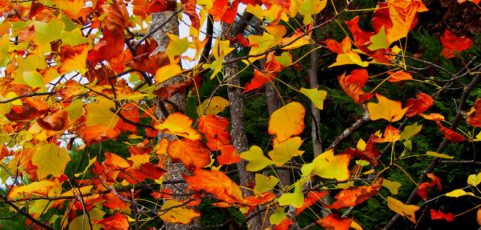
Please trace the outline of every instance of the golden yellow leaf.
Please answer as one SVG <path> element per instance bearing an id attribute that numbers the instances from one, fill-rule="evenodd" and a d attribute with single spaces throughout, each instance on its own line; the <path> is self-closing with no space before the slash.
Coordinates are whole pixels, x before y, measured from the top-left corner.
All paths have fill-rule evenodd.
<path id="1" fill-rule="evenodd" d="M 335 150 L 331 149 L 319 155 L 313 160 L 312 165 L 312 169 L 311 173 L 320 177 L 328 179 L 335 179 L 339 181 L 347 180 L 350 176 L 350 172 L 348 168 L 350 160 L 350 155 L 344 154 L 334 156 L 334 151 Z"/>
<path id="2" fill-rule="evenodd" d="M 420 209 L 419 208 L 418 206 L 414 205 L 407 205 L 396 199 L 389 196 L 388 196 L 387 200 L 387 204 L 390 209 L 400 215 L 407 218 L 416 225 L 416 217 L 415 212 Z"/>
<path id="3" fill-rule="evenodd" d="M 383 179 L 382 184 L 383 187 L 387 188 L 390 192 L 390 193 L 394 195 L 398 194 L 399 188 L 401 187 L 401 183 L 394 181 L 389 180 L 387 179 Z"/>
<path id="4" fill-rule="evenodd" d="M 467 192 L 462 189 L 458 189 L 454 190 L 445 194 L 445 196 L 449 197 L 453 197 L 455 198 L 468 195 L 471 196 L 475 196 L 475 194 L 471 192 Z"/>
<path id="5" fill-rule="evenodd" d="M 168 133 L 174 135 L 185 137 L 191 140 L 199 140 L 201 137 L 197 131 L 191 127 L 192 123 L 192 120 L 187 116 L 181 113 L 172 113 L 160 124 L 155 126 L 156 129 L 160 131 Z"/>
<path id="6" fill-rule="evenodd" d="M 87 112 L 86 119 L 86 126 L 101 126 L 107 129 L 113 129 L 116 125 L 119 119 L 119 118 L 115 113 L 111 111 L 111 108 L 115 108 L 115 104 L 114 102 L 100 96 L 96 102 L 90 103 L 85 106 Z"/>
<path id="7" fill-rule="evenodd" d="M 20 186 L 14 186 L 8 195 L 9 200 L 21 199 L 20 198 L 28 197 L 33 194 L 37 195 L 46 196 L 48 195 L 50 189 L 59 185 L 56 183 L 52 181 L 40 181 L 38 182 L 33 182 L 29 184 Z"/>
<path id="8" fill-rule="evenodd" d="M 391 100 L 381 95 L 376 93 L 376 96 L 378 100 L 378 103 L 369 102 L 367 105 L 368 111 L 370 115 L 371 120 L 385 119 L 390 122 L 394 122 L 398 121 L 403 117 L 407 110 L 407 108 L 402 109 L 402 105 L 400 101 Z"/>
<path id="9" fill-rule="evenodd" d="M 472 174 L 468 176 L 467 182 L 469 185 L 476 186 L 481 183 L 481 173 L 477 173 L 479 174 Z"/>
<path id="10" fill-rule="evenodd" d="M 194 218 L 200 217 L 200 213 L 192 209 L 187 208 L 185 207 L 187 206 L 183 205 L 183 202 L 175 200 L 168 200 L 163 203 L 160 213 L 159 211 L 159 214 L 160 218 L 164 221 L 170 223 L 174 223 L 187 224 L 191 223 Z M 165 210 L 166 212 L 163 211 Z"/>
<path id="11" fill-rule="evenodd" d="M 342 53 L 338 54 L 337 59 L 336 57 L 336 62 L 330 65 L 329 68 L 332 67 L 344 65 L 354 64 L 358 65 L 362 67 L 366 67 L 370 64 L 367 62 L 362 60 L 358 53 L 352 52 L 348 52 L 350 53 Z"/>
<path id="12" fill-rule="evenodd" d="M 49 174 L 55 177 L 58 177 L 62 175 L 67 164 L 71 159 L 69 154 L 65 148 L 62 148 L 54 144 L 43 144 L 38 146 L 34 155 L 32 158 L 32 164 L 37 166 L 37 177 L 40 179 L 46 178 Z"/>
<path id="13" fill-rule="evenodd" d="M 199 117 L 204 115 L 213 114 L 217 114 L 222 112 L 226 109 L 225 108 L 229 106 L 229 101 L 222 97 L 218 96 L 215 96 L 210 99 L 207 99 L 202 102 L 197 108 L 197 113 Z"/>
<path id="14" fill-rule="evenodd" d="M 100 224 L 95 224 L 96 221 L 98 221 L 102 220 L 104 215 L 105 215 L 105 212 L 98 208 L 94 208 L 88 212 L 88 216 L 87 214 L 78 216 L 70 222 L 68 230 L 98 230 L 102 229 L 102 225 Z M 90 228 L 89 220 L 92 224 L 92 228 Z M 69 223 L 66 220 L 65 223 Z"/>
<path id="15" fill-rule="evenodd" d="M 163 66 L 156 71 L 155 78 L 156 83 L 161 83 L 173 77 L 174 77 L 182 72 L 182 70 L 179 64 L 175 63 L 174 63 L 167 65 Z"/>
<path id="16" fill-rule="evenodd" d="M 303 106 L 298 102 L 292 102 L 273 112 L 270 117 L 269 124 L 268 132 L 272 135 L 276 135 L 276 139 L 278 142 L 282 142 L 286 140 L 292 136 L 300 134 L 304 129 L 304 120 L 305 110 Z"/>
<path id="17" fill-rule="evenodd" d="M 255 184 L 256 184 L 254 188 L 255 193 L 261 194 L 262 193 L 273 190 L 274 186 L 275 187 L 279 181 L 277 177 L 273 176 L 266 176 L 262 174 L 256 174 L 255 177 Z"/>

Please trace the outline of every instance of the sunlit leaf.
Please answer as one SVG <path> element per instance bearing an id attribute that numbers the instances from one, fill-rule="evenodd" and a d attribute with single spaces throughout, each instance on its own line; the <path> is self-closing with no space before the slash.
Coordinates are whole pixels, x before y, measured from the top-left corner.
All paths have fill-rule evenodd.
<path id="1" fill-rule="evenodd" d="M 210 151 L 200 142 L 187 139 L 181 140 L 175 140 L 170 143 L 167 149 L 167 152 L 174 160 L 182 162 L 186 167 L 202 168 L 206 166 L 210 163 Z"/>
<path id="2" fill-rule="evenodd" d="M 327 179 L 335 179 L 341 181 L 348 179 L 350 177 L 350 173 L 348 168 L 350 160 L 350 156 L 346 154 L 334 155 L 334 151 L 335 150 L 331 149 L 317 156 L 312 162 L 313 166 L 311 173 L 320 177 Z"/>
<path id="3" fill-rule="evenodd" d="M 400 215 L 407 218 L 416 225 L 416 217 L 415 212 L 420 209 L 419 208 L 418 206 L 414 205 L 407 205 L 396 199 L 389 196 L 387 198 L 387 204 L 390 209 Z"/>
<path id="4" fill-rule="evenodd" d="M 376 96 L 378 100 L 378 103 L 369 102 L 367 105 L 371 120 L 385 119 L 390 122 L 394 122 L 398 121 L 403 117 L 406 112 L 408 108 L 403 109 L 400 101 L 391 100 L 381 95 L 376 93 Z"/>
<path id="5" fill-rule="evenodd" d="M 367 200 L 380 191 L 382 187 L 382 179 L 379 179 L 371 185 L 367 186 L 361 186 L 353 187 L 345 189 L 338 193 L 335 197 L 336 201 L 329 206 L 328 207 L 332 209 L 338 209 L 348 207 L 352 207 L 360 204 Z"/>
<path id="6" fill-rule="evenodd" d="M 337 230 L 342 230 L 349 229 L 353 220 L 348 218 L 342 218 L 340 217 L 336 214 L 329 214 L 329 215 L 323 218 L 316 221 L 317 223 L 326 229 Z"/>
<path id="7" fill-rule="evenodd" d="M 394 195 L 398 194 L 400 188 L 402 184 L 398 182 L 389 180 L 387 179 L 383 179 L 382 184 L 382 186 L 388 189 L 390 193 Z"/>
<path id="8" fill-rule="evenodd" d="M 428 151 L 427 150 L 426 155 L 439 158 L 448 159 L 454 159 L 454 156 L 446 155 L 448 154 L 439 153 L 432 151 Z"/>
<path id="9" fill-rule="evenodd" d="M 183 203 L 183 202 L 175 200 L 166 200 L 162 206 L 159 215 L 162 220 L 168 223 L 173 223 L 188 224 L 192 222 L 194 218 L 200 217 L 200 213 L 192 209 L 188 208 L 187 209 Z"/>
<path id="10" fill-rule="evenodd" d="M 480 184 L 481 182 L 481 173 L 477 173 L 479 174 L 472 174 L 468 176 L 467 182 L 469 185 L 476 186 Z"/>
<path id="11" fill-rule="evenodd" d="M 300 134 L 304 129 L 304 120 L 305 110 L 303 106 L 298 102 L 292 102 L 278 109 L 272 113 L 269 120 L 269 124 L 268 133 L 272 135 L 276 135 L 277 142 L 282 142 L 286 140 L 292 136 Z"/>
<path id="12" fill-rule="evenodd" d="M 213 170 L 207 170 L 195 169 L 193 176 L 186 176 L 184 177 L 189 186 L 189 188 L 195 191 L 200 191 L 202 190 L 213 195 L 217 198 L 228 203 L 243 202 L 242 193 L 238 185 L 228 177 L 222 172 L 217 171 Z"/>
<path id="13" fill-rule="evenodd" d="M 301 156 L 304 151 L 297 150 L 300 148 L 300 147 L 302 143 L 302 139 L 299 137 L 292 137 L 283 142 L 280 143 L 274 142 L 273 150 L 268 153 L 269 157 L 271 158 L 275 165 L 279 166 L 283 166 L 286 163 L 292 159 L 292 157 L 299 156 Z"/>
<path id="14" fill-rule="evenodd" d="M 38 146 L 32 159 L 32 164 L 38 167 L 37 171 L 37 175 L 39 179 L 45 178 L 49 175 L 56 177 L 60 177 L 63 173 L 67 164 L 71 158 L 66 149 L 58 146 L 54 144 L 44 144 Z"/>
<path id="15" fill-rule="evenodd" d="M 473 45 L 473 41 L 471 39 L 464 36 L 459 37 L 451 33 L 452 32 L 446 29 L 440 39 L 443 49 L 441 52 L 442 55 L 448 59 L 455 57 L 456 54 L 468 49 Z"/>
<path id="16" fill-rule="evenodd" d="M 181 113 L 172 113 L 160 124 L 155 126 L 156 129 L 160 131 L 168 133 L 174 135 L 185 137 L 191 140 L 198 140 L 201 138 L 199 134 L 196 130 L 191 127 L 193 121 L 187 116 Z"/>
<path id="17" fill-rule="evenodd" d="M 445 196 L 449 197 L 453 197 L 455 198 L 463 196 L 477 196 L 474 193 L 470 192 L 466 192 L 465 190 L 461 189 L 456 189 L 452 191 L 445 194 Z"/>
<path id="18" fill-rule="evenodd" d="M 262 193 L 273 190 L 279 181 L 277 177 L 273 176 L 266 176 L 262 174 L 257 173 L 256 175 L 255 173 L 255 184 L 254 191 L 257 193 Z"/>
<path id="19" fill-rule="evenodd" d="M 298 91 L 303 94 L 310 99 L 313 104 L 319 109 L 322 110 L 323 108 L 323 102 L 327 95 L 327 92 L 323 90 L 313 89 L 308 89 L 301 87 L 302 88 Z"/>
<path id="20" fill-rule="evenodd" d="M 198 116 L 206 115 L 211 114 L 217 114 L 222 112 L 226 109 L 225 108 L 229 106 L 229 101 L 222 97 L 218 96 L 215 96 L 210 99 L 207 99 L 202 102 L 197 108 L 197 112 Z"/>
<path id="21" fill-rule="evenodd" d="M 182 70 L 179 64 L 175 63 L 167 65 L 161 67 L 156 71 L 155 76 L 155 80 L 157 83 L 161 83 L 164 82 L 169 79 L 176 76 L 181 73 L 182 73 Z"/>
<path id="22" fill-rule="evenodd" d="M 271 160 L 264 156 L 264 154 L 261 148 L 257 146 L 253 145 L 255 146 L 251 146 L 249 150 L 240 154 L 240 157 L 245 160 L 248 161 L 246 168 L 247 171 L 257 171 L 261 170 L 270 165 L 274 163 Z"/>

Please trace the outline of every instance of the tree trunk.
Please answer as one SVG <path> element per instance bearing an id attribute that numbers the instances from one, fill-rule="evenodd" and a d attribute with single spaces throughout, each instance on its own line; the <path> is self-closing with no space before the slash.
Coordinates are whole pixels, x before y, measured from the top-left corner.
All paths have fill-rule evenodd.
<path id="1" fill-rule="evenodd" d="M 149 29 L 151 31 L 155 29 L 160 25 L 165 24 L 157 31 L 153 35 L 153 37 L 158 44 L 157 48 L 153 53 L 165 52 L 167 46 L 170 41 L 166 33 L 178 34 L 179 28 L 177 17 L 172 15 L 176 13 L 176 1 L 169 1 L 168 4 L 173 6 L 169 10 L 152 14 L 152 23 Z M 164 177 L 165 180 L 179 181 L 183 181 L 183 174 L 189 173 L 182 163 L 178 163 L 166 162 L 164 167 L 167 172 Z M 176 107 L 175 110 L 184 113 L 186 112 L 186 95 L 183 93 L 178 93 L 171 96 L 168 100 Z M 165 223 L 165 229 L 170 230 L 198 229 L 200 226 L 199 222 L 192 222 L 194 223 L 183 225 L 185 224 Z M 186 194 L 188 185 L 185 183 L 178 183 L 174 184 L 165 185 L 164 188 L 169 189 L 175 194 Z M 168 80 L 160 85 L 159 87 L 184 81 L 183 77 L 178 76 Z M 156 116 L 160 119 L 165 119 L 168 115 L 164 111 L 173 112 L 171 109 L 158 109 Z M 160 140 L 164 138 L 172 140 L 176 137 L 165 133 L 159 133 L 158 138 Z M 162 101 L 156 101 L 159 107 L 168 108 L 172 106 Z M 174 199 L 182 200 L 186 198 L 185 196 L 179 196 L 177 197 L 173 196 Z"/>

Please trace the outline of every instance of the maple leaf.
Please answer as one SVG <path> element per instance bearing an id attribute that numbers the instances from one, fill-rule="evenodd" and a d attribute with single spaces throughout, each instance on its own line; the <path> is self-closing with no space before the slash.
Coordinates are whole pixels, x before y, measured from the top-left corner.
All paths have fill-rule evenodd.
<path id="1" fill-rule="evenodd" d="M 473 41 L 471 39 L 464 36 L 458 37 L 450 32 L 450 31 L 446 29 L 441 37 L 441 43 L 443 47 L 441 54 L 448 59 L 455 57 L 455 54 L 463 51 L 468 49 L 473 45 Z"/>
<path id="2" fill-rule="evenodd" d="M 242 193 L 238 185 L 228 177 L 222 172 L 217 171 L 213 170 L 208 170 L 196 169 L 192 176 L 184 176 L 185 181 L 189 184 L 189 189 L 196 191 L 204 191 L 213 195 L 218 199 L 228 203 L 242 203 L 243 199 L 242 197 Z"/>
<path id="3" fill-rule="evenodd" d="M 167 152 L 173 159 L 181 162 L 187 167 L 202 168 L 206 166 L 210 163 L 210 151 L 206 148 L 204 146 L 201 142 L 187 139 L 182 140 L 175 140 L 169 143 L 167 150 Z"/>
<path id="4" fill-rule="evenodd" d="M 345 74 L 338 76 L 338 81 L 342 88 L 346 93 L 349 96 L 353 99 L 355 103 L 360 104 L 372 98 L 372 93 L 365 93 L 362 89 L 365 85 L 369 78 L 367 70 L 363 69 L 356 69 L 351 72 L 351 74 L 346 76 Z"/>
<path id="5" fill-rule="evenodd" d="M 44 144 L 38 146 L 32 159 L 32 164 L 38 167 L 36 172 L 39 179 L 45 178 L 49 175 L 56 177 L 60 177 L 63 173 L 67 164 L 71 158 L 66 149 L 65 148 L 61 148 L 54 144 Z"/>
<path id="6" fill-rule="evenodd" d="M 277 142 L 282 142 L 286 140 L 292 136 L 300 134 L 304 129 L 304 120 L 305 110 L 301 103 L 296 102 L 292 102 L 278 109 L 272 113 L 269 120 L 268 133 L 272 135 L 276 135 Z"/>
<path id="7" fill-rule="evenodd" d="M 433 209 L 430 210 L 431 219 L 434 220 L 446 220 L 448 222 L 453 222 L 455 217 L 454 216 L 452 213 L 443 213 L 442 211 L 438 211 Z"/>
<path id="8" fill-rule="evenodd" d="M 345 65 L 354 64 L 364 67 L 368 67 L 369 63 L 362 60 L 358 53 L 352 51 L 351 46 L 352 46 L 351 41 L 349 37 L 345 37 L 341 43 L 338 43 L 337 41 L 330 39 L 326 40 L 326 44 L 328 48 L 329 49 L 334 52 L 338 53 L 336 60 L 337 61 L 329 66 L 330 67 Z"/>
<path id="9" fill-rule="evenodd" d="M 379 143 L 389 142 L 393 143 L 399 140 L 401 137 L 400 133 L 401 133 L 398 129 L 390 125 L 388 125 L 385 130 L 383 135 L 382 137 L 380 131 L 376 132 L 374 135 L 374 142 Z"/>
<path id="10" fill-rule="evenodd" d="M 419 93 L 415 99 L 410 98 L 406 101 L 406 105 L 404 105 L 408 108 L 406 112 L 406 117 L 414 117 L 414 116 L 424 112 L 429 109 L 432 105 L 434 101 L 430 95 L 423 93 Z"/>
<path id="11" fill-rule="evenodd" d="M 478 98 L 475 102 L 474 106 L 473 106 L 467 114 L 466 120 L 468 124 L 474 127 L 481 127 L 481 98 Z"/>
<path id="12" fill-rule="evenodd" d="M 406 112 L 408 108 L 402 109 L 402 105 L 400 101 L 391 100 L 377 93 L 376 94 L 376 98 L 378 99 L 378 103 L 369 102 L 367 105 L 367 108 L 369 112 L 371 120 L 385 119 L 390 122 L 394 122 L 398 121 L 403 117 Z"/>
<path id="13" fill-rule="evenodd" d="M 176 112 L 169 115 L 162 123 L 155 126 L 156 129 L 160 131 L 174 135 L 181 136 L 187 138 L 191 140 L 198 140 L 201 138 L 197 131 L 191 127 L 192 123 L 193 123 L 192 119 L 185 115 L 181 113 Z"/>
<path id="14" fill-rule="evenodd" d="M 367 200 L 371 197 L 376 194 L 381 190 L 382 186 L 382 179 L 378 179 L 372 184 L 368 186 L 364 186 L 352 187 L 345 189 L 338 193 L 335 197 L 336 201 L 327 207 L 333 209 L 338 209 L 348 207 L 352 207 L 360 204 Z"/>
<path id="15" fill-rule="evenodd" d="M 342 230 L 349 229 L 353 220 L 348 218 L 342 218 L 338 216 L 340 215 L 334 214 L 329 214 L 329 215 L 323 218 L 316 221 L 317 223 L 326 229 L 331 230 Z"/>
<path id="16" fill-rule="evenodd" d="M 396 199 L 389 196 L 387 198 L 387 204 L 390 209 L 400 215 L 404 217 L 407 217 L 412 223 L 416 224 L 416 217 L 415 212 L 420 209 L 419 208 L 418 206 L 414 205 L 407 205 Z"/>

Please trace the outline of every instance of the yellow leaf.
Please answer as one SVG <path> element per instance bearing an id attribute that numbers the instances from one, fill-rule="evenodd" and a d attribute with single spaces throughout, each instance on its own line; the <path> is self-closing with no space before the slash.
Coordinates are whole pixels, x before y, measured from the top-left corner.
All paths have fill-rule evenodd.
<path id="1" fill-rule="evenodd" d="M 476 186 L 481 183 L 481 173 L 476 174 L 472 174 L 468 176 L 467 182 L 469 185 Z"/>
<path id="2" fill-rule="evenodd" d="M 218 59 L 222 59 L 227 55 L 235 49 L 231 47 L 230 46 L 230 41 L 228 40 L 216 40 L 213 51 L 213 54 L 216 60 Z"/>
<path id="3" fill-rule="evenodd" d="M 308 35 L 304 35 L 304 32 L 300 31 L 295 33 L 289 37 L 283 38 L 281 42 L 282 45 L 287 44 L 289 44 L 281 49 L 286 50 L 290 50 L 294 49 L 310 44 L 310 36 Z M 295 40 L 296 38 L 297 40 L 296 41 L 291 44 L 290 45 L 289 43 Z M 300 38 L 298 37 L 303 36 Z"/>
<path id="4" fill-rule="evenodd" d="M 257 146 L 254 145 L 247 151 L 240 154 L 240 157 L 245 160 L 248 161 L 246 168 L 247 171 L 257 171 L 261 170 L 270 165 L 274 163 L 266 157 L 265 157 L 263 152 L 261 148 Z"/>
<path id="5" fill-rule="evenodd" d="M 389 44 L 387 43 L 386 36 L 385 28 L 383 27 L 382 27 L 377 34 L 374 35 L 370 37 L 371 45 L 367 46 L 370 51 L 374 51 L 380 49 L 385 49 L 389 47 Z"/>
<path id="6" fill-rule="evenodd" d="M 303 94 L 309 98 L 312 102 L 319 110 L 323 110 L 323 103 L 327 95 L 327 93 L 325 90 L 311 89 L 307 89 L 302 87 L 299 92 Z"/>
<path id="7" fill-rule="evenodd" d="M 269 124 L 268 133 L 272 135 L 276 135 L 277 142 L 282 142 L 286 140 L 292 136 L 300 134 L 304 129 L 304 120 L 305 110 L 303 106 L 298 102 L 292 102 L 273 112 L 270 117 Z"/>
<path id="8" fill-rule="evenodd" d="M 157 70 L 155 76 L 155 80 L 157 83 L 161 83 L 183 72 L 180 66 L 177 63 L 173 63 L 168 65 L 163 66 Z"/>
<path id="9" fill-rule="evenodd" d="M 336 62 L 330 65 L 329 68 L 337 66 L 345 65 L 354 64 L 358 65 L 362 67 L 366 67 L 370 64 L 367 62 L 362 60 L 358 53 L 352 52 L 348 52 L 350 53 L 344 53 L 338 54 L 337 59 L 336 57 Z"/>
<path id="10" fill-rule="evenodd" d="M 174 135 L 185 137 L 191 140 L 199 140 L 201 137 L 199 133 L 194 129 L 191 127 L 192 123 L 192 120 L 187 116 L 181 113 L 172 113 L 160 124 L 155 126 L 156 129 L 160 131 L 168 133 Z"/>
<path id="11" fill-rule="evenodd" d="M 367 144 L 361 137 L 357 143 L 356 148 L 362 151 L 364 151 L 366 147 Z"/>
<path id="12" fill-rule="evenodd" d="M 428 151 L 427 150 L 426 155 L 439 158 L 448 159 L 454 159 L 454 157 L 446 154 L 439 153 L 432 151 Z"/>
<path id="13" fill-rule="evenodd" d="M 462 189 L 457 189 L 455 190 L 454 190 L 445 194 L 445 196 L 450 197 L 452 197 L 457 198 L 457 197 L 469 195 L 470 196 L 475 196 L 475 194 L 471 192 L 467 192 Z"/>
<path id="14" fill-rule="evenodd" d="M 89 193 L 93 187 L 93 185 L 88 185 L 90 186 L 85 186 L 78 188 L 73 188 L 68 191 L 61 194 L 61 196 L 80 196 L 78 195 Z"/>
<path id="15" fill-rule="evenodd" d="M 159 211 L 159 214 L 160 218 L 164 221 L 170 223 L 174 223 L 187 224 L 191 223 L 194 218 L 200 217 L 200 213 L 192 209 L 186 208 L 186 206 L 182 202 L 174 200 L 168 200 L 163 203 L 160 213 Z"/>
<path id="16" fill-rule="evenodd" d="M 69 226 L 69 230 L 99 230 L 103 227 L 102 226 L 101 224 L 95 224 L 96 221 L 98 221 L 102 220 L 104 215 L 105 215 L 105 212 L 98 208 L 94 208 L 88 212 L 88 215 L 82 215 L 78 216 L 70 222 Z M 90 228 L 89 220 L 92 224 L 92 228 Z"/>
<path id="17" fill-rule="evenodd" d="M 101 126 L 107 129 L 113 129 L 116 125 L 119 119 L 114 112 L 111 111 L 111 108 L 115 108 L 115 104 L 114 102 L 100 96 L 97 101 L 86 105 L 85 108 L 87 112 L 86 121 L 86 126 Z"/>
<path id="18" fill-rule="evenodd" d="M 292 193 L 283 193 L 279 198 L 279 205 L 283 206 L 284 205 L 291 205 L 296 208 L 301 207 L 304 203 L 304 195 L 302 191 L 302 186 L 304 185 L 305 181 L 306 180 L 299 179 L 294 185 L 294 192 Z"/>
<path id="19" fill-rule="evenodd" d="M 284 208 L 280 207 L 279 206 L 269 218 L 270 223 L 276 225 L 280 224 L 286 217 L 286 213 L 284 212 Z"/>
<path id="20" fill-rule="evenodd" d="M 402 106 L 400 101 L 391 100 L 381 95 L 376 93 L 376 96 L 378 100 L 378 103 L 369 102 L 367 105 L 371 120 L 385 119 L 390 122 L 394 122 L 398 121 L 403 117 L 407 110 L 407 108 L 402 109 Z"/>
<path id="21" fill-rule="evenodd" d="M 423 126 L 422 125 L 418 125 L 417 122 L 411 125 L 406 126 L 403 130 L 400 135 L 400 140 L 404 140 L 409 139 L 421 131 Z"/>
<path id="22" fill-rule="evenodd" d="M 32 164 L 37 166 L 37 177 L 40 179 L 46 178 L 49 174 L 55 177 L 58 177 L 62 175 L 67 164 L 71 159 L 69 154 L 65 148 L 61 148 L 54 144 L 43 144 L 38 146 L 32 158 Z"/>
<path id="23" fill-rule="evenodd" d="M 59 74 L 64 74 L 73 71 L 77 71 L 83 74 L 86 70 L 86 62 L 89 49 L 89 45 L 87 44 L 82 44 L 74 47 L 70 47 L 68 46 L 62 47 L 62 55 L 65 51 L 65 57 L 63 57 L 62 62 L 63 62 L 59 69 Z"/>
<path id="24" fill-rule="evenodd" d="M 299 14 L 300 14 L 304 17 L 303 22 L 304 25 L 310 24 L 313 20 L 312 15 L 315 15 L 321 12 L 325 7 L 327 3 L 327 0 L 304 0 L 299 9 Z"/>
<path id="25" fill-rule="evenodd" d="M 268 153 L 269 157 L 271 158 L 275 165 L 279 166 L 283 166 L 286 163 L 292 159 L 292 157 L 299 156 L 301 156 L 304 151 L 302 151 L 298 150 L 302 143 L 302 139 L 301 138 L 296 136 L 296 137 L 289 138 L 289 139 L 285 141 L 280 143 L 274 142 L 273 150 Z"/>
<path id="26" fill-rule="evenodd" d="M 266 176 L 262 174 L 256 174 L 255 177 L 255 184 L 254 191 L 256 194 L 260 194 L 265 192 L 273 190 L 279 181 L 277 177 L 273 176 Z"/>
<path id="27" fill-rule="evenodd" d="M 312 165 L 313 163 L 313 168 L 311 173 L 323 178 L 328 179 L 335 179 L 339 181 L 347 180 L 350 176 L 350 172 L 348 168 L 350 160 L 350 156 L 346 154 L 343 154 L 335 156 L 333 151 L 335 150 L 331 149 L 319 155 L 313 160 Z"/>
<path id="28" fill-rule="evenodd" d="M 228 105 L 229 107 L 229 101 L 222 97 L 218 96 L 215 96 L 210 99 L 207 99 L 202 102 L 197 108 L 197 113 L 199 117 L 204 115 L 213 114 L 217 114 L 223 112 Z"/>
<path id="29" fill-rule="evenodd" d="M 54 187 L 58 186 L 58 184 L 52 181 L 40 181 L 38 182 L 34 182 L 26 185 L 18 186 L 14 186 L 8 195 L 9 200 L 21 199 L 20 198 L 28 197 L 33 194 L 44 196 L 48 195 L 50 189 Z"/>
<path id="30" fill-rule="evenodd" d="M 398 194 L 399 188 L 401 187 L 401 183 L 394 181 L 389 180 L 387 179 L 383 179 L 382 184 L 383 187 L 387 188 L 390 192 L 390 193 L 394 195 Z"/>
<path id="31" fill-rule="evenodd" d="M 407 205 L 396 199 L 389 196 L 388 196 L 387 200 L 387 204 L 390 209 L 400 215 L 407 218 L 416 225 L 416 217 L 415 212 L 420 209 L 419 208 L 418 206 L 414 205 Z"/>
<path id="32" fill-rule="evenodd" d="M 183 38 L 181 39 L 177 36 L 173 34 L 168 33 L 167 36 L 168 36 L 170 40 L 169 44 L 168 44 L 165 52 L 167 56 L 168 56 L 171 63 L 173 63 L 176 57 L 181 55 L 182 54 L 188 49 L 189 43 L 188 39 L 187 38 Z"/>

